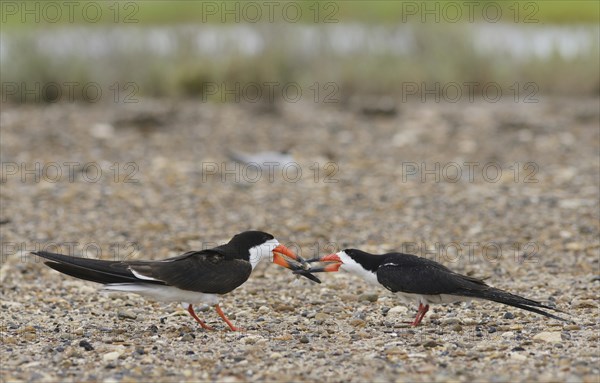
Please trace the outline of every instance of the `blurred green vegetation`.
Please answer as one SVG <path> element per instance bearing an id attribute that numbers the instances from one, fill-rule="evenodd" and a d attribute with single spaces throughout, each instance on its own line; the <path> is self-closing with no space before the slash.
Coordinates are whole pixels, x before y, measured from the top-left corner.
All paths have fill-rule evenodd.
<path id="1" fill-rule="evenodd" d="M 466 2 L 445 0 L 430 2 L 360 1 L 274 2 L 272 24 L 265 13 L 259 23 L 243 21 L 256 16 L 250 8 L 239 12 L 234 8 L 265 2 L 195 2 L 191 1 L 95 2 L 73 2 L 72 23 L 64 12 L 59 20 L 51 7 L 36 14 L 35 8 L 64 2 L 31 2 L 22 24 L 23 9 L 7 8 L 6 4 L 23 6 L 22 2 L 2 2 L 2 63 L 3 101 L 32 102 L 26 93 L 36 86 L 42 87 L 40 101 L 53 101 L 53 95 L 43 90 L 47 84 L 78 83 L 73 98 L 82 98 L 82 84 L 97 83 L 107 96 L 123 99 L 134 89 L 136 97 L 201 97 L 223 102 L 222 91 L 250 84 L 267 94 L 270 83 L 298 84 L 305 93 L 305 99 L 315 95 L 315 84 L 320 89 L 319 100 L 323 100 L 332 89 L 328 84 L 334 84 L 336 99 L 343 103 L 356 95 L 401 95 L 405 84 L 411 83 L 428 88 L 436 85 L 474 83 L 474 93 L 480 96 L 482 87 L 491 82 L 499 84 L 506 93 L 518 87 L 521 99 L 528 94 L 527 84 L 535 83 L 535 94 L 596 95 L 600 92 L 598 18 L 600 1 L 472 1 L 476 22 L 470 22 L 466 13 L 459 22 L 435 22 L 435 16 L 455 18 L 451 8 Z M 506 33 L 519 46 L 526 39 L 538 41 L 526 46 L 531 49 L 545 44 L 546 53 L 526 52 L 522 55 L 512 55 L 494 42 L 493 35 Z M 570 32 L 566 39 L 578 52 L 571 56 L 562 54 L 554 44 L 557 34 Z M 502 6 L 502 22 L 482 21 L 481 10 L 488 9 L 489 19 L 498 5 Z M 545 31 L 555 38 L 540 41 L 523 32 L 534 29 Z M 217 41 L 217 52 L 199 48 L 199 41 L 208 37 Z M 254 53 L 243 52 L 240 42 L 252 44 L 257 35 L 259 41 Z M 296 5 L 302 8 L 297 22 L 289 22 Z M 324 39 L 332 27 L 340 27 L 336 38 Z M 291 4 L 286 21 L 281 16 L 286 4 Z M 219 40 L 220 35 L 229 35 L 231 40 Z M 220 12 L 224 12 L 226 25 L 222 25 Z M 483 49 L 480 33 L 486 32 Z M 41 14 L 39 24 L 30 21 Z M 307 34 L 309 39 L 296 39 L 301 34 Z M 235 23 L 234 16 L 240 14 L 240 24 Z M 220 92 L 211 92 L 216 83 Z M 85 8 L 87 20 L 80 18 Z M 548 27 L 549 23 L 568 24 Z M 58 21 L 49 24 L 44 18 Z M 83 47 L 80 51 L 69 46 Z M 345 45 L 351 49 L 338 49 Z"/>
<path id="2" fill-rule="evenodd" d="M 556 46 L 547 46 L 548 51 L 543 56 L 529 52 L 524 55 L 512 55 L 492 41 L 482 49 L 475 35 L 482 30 L 464 25 L 433 25 L 417 24 L 399 31 L 393 29 L 370 37 L 371 28 L 361 29 L 371 39 L 346 39 L 345 44 L 352 43 L 350 52 L 331 45 L 341 34 L 356 33 L 355 28 L 338 30 L 336 37 L 326 41 L 300 40 L 293 38 L 301 29 L 277 25 L 228 33 L 229 27 L 204 27 L 200 29 L 162 28 L 158 31 L 148 27 L 113 31 L 101 29 L 85 33 L 77 30 L 65 34 L 13 33 L 3 35 L 3 49 L 9 56 L 2 64 L 3 100 L 33 102 L 32 97 L 26 94 L 35 86 L 42 87 L 40 101 L 52 101 L 52 94 L 46 96 L 44 89 L 45 84 L 78 83 L 74 96 L 80 99 L 83 83 L 99 84 L 107 97 L 117 85 L 123 98 L 134 87 L 136 96 L 167 97 L 195 97 L 218 101 L 231 101 L 236 98 L 226 91 L 235 89 L 240 93 L 258 89 L 266 95 L 272 82 L 279 84 L 274 97 L 280 98 L 282 86 L 293 82 L 303 89 L 306 99 L 315 93 L 315 84 L 320 88 L 322 101 L 330 89 L 327 84 L 334 84 L 336 97 L 342 103 L 357 95 L 404 95 L 406 83 L 417 84 L 420 92 L 438 86 L 441 94 L 446 84 L 457 84 L 466 92 L 465 83 L 475 83 L 473 89 L 476 97 L 487 83 L 495 83 L 510 94 L 516 86 L 524 98 L 530 89 L 536 94 L 597 95 L 600 90 L 600 45 L 597 27 L 575 29 L 569 37 L 570 45 L 575 40 L 586 40 L 591 49 L 581 49 L 573 56 L 562 55 Z M 381 35 L 394 41 L 409 35 L 408 52 L 403 53 L 385 49 L 368 49 Z M 217 45 L 232 49 L 216 52 L 198 49 L 199 37 L 229 35 Z M 250 32 L 262 42 L 257 53 L 241 53 L 239 38 Z M 166 53 L 149 43 L 166 39 L 170 40 Z M 84 53 L 75 48 L 68 50 L 63 47 L 76 43 L 76 47 L 94 47 Z M 318 27 L 311 33 L 322 38 L 328 32 Z M 521 39 L 528 35 L 519 33 L 513 39 Z M 496 33 L 516 32 L 510 28 Z M 308 51 L 304 45 L 308 42 L 312 45 Z M 535 89 L 526 86 L 534 82 Z M 51 43 L 44 50 L 39 47 Z M 215 94 L 211 88 L 219 88 Z"/>
<path id="3" fill-rule="evenodd" d="M 219 24 L 267 22 L 302 23 L 318 23 L 359 22 L 393 24 L 411 22 L 445 23 L 491 21 L 525 24 L 555 24 L 600 23 L 600 2 L 593 0 L 492 1 L 488 0 L 470 1 L 443 0 L 431 1 L 331 1 L 324 0 L 292 1 L 181 1 L 85 1 L 55 2 L 2 1 L 2 26 L 10 28 L 60 25 L 69 24 L 123 24 L 160 25 L 182 23 Z"/>

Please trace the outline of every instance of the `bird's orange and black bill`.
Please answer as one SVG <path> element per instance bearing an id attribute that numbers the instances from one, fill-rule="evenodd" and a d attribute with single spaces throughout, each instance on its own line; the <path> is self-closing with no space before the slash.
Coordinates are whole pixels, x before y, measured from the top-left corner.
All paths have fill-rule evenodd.
<path id="1" fill-rule="evenodd" d="M 311 274 L 312 271 L 309 263 L 301 257 L 297 255 L 292 251 L 283 245 L 278 245 L 273 251 L 273 263 L 274 263 L 291 270 L 296 274 L 301 275 L 317 283 L 322 283 L 318 278 Z"/>
<path id="2" fill-rule="evenodd" d="M 326 263 L 326 265 L 319 267 L 312 267 L 309 269 L 311 273 L 318 272 L 337 272 L 343 263 L 337 254 L 334 253 L 320 258 L 313 258 L 306 261 L 307 263 L 320 262 Z M 296 273 L 300 274 L 299 272 L 293 271 Z"/>
<path id="3" fill-rule="evenodd" d="M 273 251 L 273 263 L 275 263 L 286 268 L 290 268 L 291 263 L 288 260 L 288 258 L 301 263 L 303 265 L 307 264 L 305 260 L 294 253 L 294 252 L 283 245 L 279 244 Z"/>

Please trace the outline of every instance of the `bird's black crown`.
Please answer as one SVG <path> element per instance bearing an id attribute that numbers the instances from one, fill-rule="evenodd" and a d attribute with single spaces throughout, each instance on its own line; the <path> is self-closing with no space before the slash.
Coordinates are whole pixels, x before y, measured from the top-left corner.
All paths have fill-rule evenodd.
<path id="1" fill-rule="evenodd" d="M 268 233 L 260 231 L 247 231 L 237 234 L 230 240 L 229 244 L 235 246 L 236 248 L 248 250 L 253 247 L 258 246 L 270 240 L 274 239 L 274 236 Z"/>

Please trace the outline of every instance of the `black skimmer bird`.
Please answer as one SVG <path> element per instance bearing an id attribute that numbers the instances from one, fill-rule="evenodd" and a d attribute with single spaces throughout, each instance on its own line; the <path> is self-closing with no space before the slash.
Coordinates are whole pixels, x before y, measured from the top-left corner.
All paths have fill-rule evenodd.
<path id="1" fill-rule="evenodd" d="M 272 256 L 273 262 L 290 269 L 312 280 L 321 283 L 318 279 L 305 270 L 310 267 L 304 260 L 280 243 L 270 234 L 258 231 L 247 231 L 236 235 L 226 244 L 211 249 L 187 252 L 179 256 L 157 261 L 113 261 L 82 258 L 41 251 L 32 253 L 47 260 L 45 264 L 58 271 L 74 277 L 104 284 L 104 290 L 136 293 L 156 300 L 169 302 L 174 301 L 181 302 L 193 318 L 205 329 L 213 330 L 194 313 L 193 304 L 203 303 L 213 305 L 219 315 L 232 331 L 240 330 L 233 325 L 219 306 L 219 295 L 228 293 L 240 286 L 248 279 L 252 271 L 259 262 Z"/>
<path id="2" fill-rule="evenodd" d="M 415 302 L 419 304 L 417 316 L 411 324 L 413 326 L 419 325 L 428 310 L 430 304 L 448 303 L 473 299 L 480 299 L 493 301 L 533 312 L 551 318 L 564 321 L 566 320 L 542 310 L 547 309 L 559 312 L 564 312 L 543 304 L 487 285 L 483 280 L 459 274 L 434 261 L 413 255 L 400 253 L 372 254 L 357 249 L 345 249 L 345 250 L 319 258 L 308 260 L 308 262 L 330 262 L 325 267 L 317 268 L 311 268 L 309 272 L 334 272 L 341 268 L 364 279 L 368 282 L 382 286 L 392 292 L 397 294 L 406 302 Z M 306 271 L 298 269 L 295 273 L 303 275 Z"/>

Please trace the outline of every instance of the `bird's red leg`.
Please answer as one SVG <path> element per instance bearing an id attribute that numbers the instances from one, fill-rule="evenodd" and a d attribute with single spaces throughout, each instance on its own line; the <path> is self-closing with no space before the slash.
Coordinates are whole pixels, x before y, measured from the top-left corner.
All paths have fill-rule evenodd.
<path id="1" fill-rule="evenodd" d="M 202 327 L 203 328 L 207 330 L 214 330 L 214 329 L 201 320 L 199 318 L 196 314 L 193 308 L 192 304 L 189 304 L 188 309 L 187 309 L 190 314 Z"/>
<path id="2" fill-rule="evenodd" d="M 420 323 L 420 319 L 419 318 L 421 314 L 424 309 L 424 307 L 421 302 L 419 305 L 418 312 L 413 322 L 410 322 L 411 326 L 416 326 Z"/>
<path id="3" fill-rule="evenodd" d="M 242 331 L 244 330 L 240 328 L 236 328 L 226 316 L 220 307 L 218 303 L 215 307 L 218 314 L 227 324 L 230 327 L 231 331 Z"/>
<path id="4" fill-rule="evenodd" d="M 422 320 L 429 309 L 429 305 L 426 305 L 421 308 L 421 304 L 420 307 L 420 309 L 416 319 L 416 324 L 413 325 L 415 326 L 419 325 Z"/>

